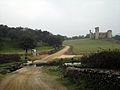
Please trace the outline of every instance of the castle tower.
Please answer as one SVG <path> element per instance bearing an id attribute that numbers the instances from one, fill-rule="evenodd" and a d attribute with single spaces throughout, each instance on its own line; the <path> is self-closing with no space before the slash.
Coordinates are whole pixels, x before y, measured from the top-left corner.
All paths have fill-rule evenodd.
<path id="1" fill-rule="evenodd" d="M 107 33 L 107 38 L 110 39 L 112 38 L 112 30 L 108 30 Z"/>
<path id="2" fill-rule="evenodd" d="M 89 30 L 90 34 L 90 39 L 92 39 L 92 34 L 91 30 Z"/>
<path id="3" fill-rule="evenodd" d="M 99 39 L 99 27 L 95 27 L 95 39 Z"/>

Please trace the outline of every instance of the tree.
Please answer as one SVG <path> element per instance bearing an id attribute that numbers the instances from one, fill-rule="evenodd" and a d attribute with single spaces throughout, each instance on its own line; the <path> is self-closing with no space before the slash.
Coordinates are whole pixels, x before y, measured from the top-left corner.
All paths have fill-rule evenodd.
<path id="1" fill-rule="evenodd" d="M 19 46 L 26 51 L 26 57 L 27 55 L 28 49 L 32 49 L 32 48 L 36 47 L 37 43 L 35 39 L 33 38 L 31 37 L 33 36 L 24 36 L 20 38 L 19 42 Z"/>
<path id="2" fill-rule="evenodd" d="M 8 32 L 8 28 L 9 29 L 7 25 L 0 25 L 0 35 L 3 39 L 3 37 L 7 37 Z"/>
<path id="3" fill-rule="evenodd" d="M 0 40 L 0 50 L 2 46 L 3 45 L 2 42 L 1 37 Z"/>
<path id="4" fill-rule="evenodd" d="M 2 41 L 3 39 L 3 42 L 8 39 L 15 43 L 16 48 L 18 46 L 19 46 L 27 51 L 27 50 L 35 47 L 36 46 L 36 42 L 40 42 L 41 41 L 50 45 L 56 48 L 60 48 L 58 47 L 62 46 L 62 43 L 65 38 L 64 36 L 58 35 L 54 35 L 51 33 L 47 31 L 42 31 L 41 29 L 37 30 L 37 29 L 34 30 L 29 28 L 17 27 L 9 27 L 6 25 L 0 25 L 0 37 Z M 1 40 L 0 42 L 1 44 Z"/>
<path id="5" fill-rule="evenodd" d="M 115 35 L 113 38 L 116 40 L 120 40 L 120 35 Z"/>
<path id="6" fill-rule="evenodd" d="M 63 42 L 61 38 L 60 37 L 60 36 L 53 35 L 48 38 L 47 43 L 55 48 L 60 48 L 58 47 L 62 46 L 62 42 Z"/>

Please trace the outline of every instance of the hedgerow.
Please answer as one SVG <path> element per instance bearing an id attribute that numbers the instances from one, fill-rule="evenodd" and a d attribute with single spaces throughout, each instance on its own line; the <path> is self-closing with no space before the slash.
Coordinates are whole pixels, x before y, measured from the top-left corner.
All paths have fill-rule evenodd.
<path id="1" fill-rule="evenodd" d="M 20 55 L 16 54 L 0 54 L 0 63 L 4 63 L 15 62 L 19 62 L 20 58 Z"/>
<path id="2" fill-rule="evenodd" d="M 91 54 L 87 56 L 82 57 L 81 60 L 82 65 L 85 66 L 92 68 L 98 68 L 113 69 L 120 69 L 120 50 L 110 50 L 106 51 L 102 51 L 97 53 Z"/>

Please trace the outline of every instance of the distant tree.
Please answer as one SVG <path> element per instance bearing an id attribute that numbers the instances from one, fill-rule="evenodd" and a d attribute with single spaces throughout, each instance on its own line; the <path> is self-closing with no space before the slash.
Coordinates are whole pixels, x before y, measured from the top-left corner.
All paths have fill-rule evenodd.
<path id="1" fill-rule="evenodd" d="M 2 42 L 1 37 L 0 40 L 0 50 L 2 46 L 3 45 Z"/>
<path id="2" fill-rule="evenodd" d="M 43 31 L 40 29 L 37 30 L 37 29 L 34 30 L 29 28 L 17 27 L 9 27 L 6 25 L 0 25 L 0 37 L 2 41 L 3 39 L 3 41 L 8 39 L 15 43 L 16 48 L 18 46 L 19 46 L 27 51 L 29 49 L 34 47 L 35 46 L 37 45 L 34 43 L 39 42 L 41 41 L 50 45 L 54 47 L 60 47 L 62 44 L 63 40 L 67 38 L 67 37 L 59 35 L 54 35 L 51 33 L 47 31 Z M 28 44 L 31 43 L 33 44 Z M 30 37 L 31 36 L 33 37 Z"/>
<path id="3" fill-rule="evenodd" d="M 7 25 L 0 25 L 0 37 L 6 37 L 8 33 L 8 29 L 9 29 Z"/>
<path id="4" fill-rule="evenodd" d="M 70 39 L 74 39 L 72 40 L 77 39 L 84 39 L 86 37 L 83 35 L 78 35 L 80 36 L 75 36 L 67 38 L 64 38 L 70 40 Z"/>
<path id="5" fill-rule="evenodd" d="M 34 49 L 32 48 L 36 47 L 37 43 L 35 39 L 30 36 L 24 36 L 20 38 L 19 42 L 19 46 L 26 51 L 26 55 L 27 55 L 28 49 Z"/>
<path id="6" fill-rule="evenodd" d="M 3 30 L 1 29 L 5 26 L 1 25 L 0 26 L 0 50 L 2 46 L 2 38 L 4 35 L 3 34 Z"/>
<path id="7" fill-rule="evenodd" d="M 64 36 L 64 40 L 68 40 L 69 38 L 70 37 Z"/>
<path id="8" fill-rule="evenodd" d="M 85 38 L 90 38 L 90 34 L 86 34 Z"/>
<path id="9" fill-rule="evenodd" d="M 115 35 L 113 38 L 117 40 L 120 40 L 120 35 Z"/>
<path id="10" fill-rule="evenodd" d="M 58 34 L 57 37 L 62 41 L 63 41 L 67 38 L 66 37 Z"/>
<path id="11" fill-rule="evenodd" d="M 62 46 L 63 39 L 59 36 L 53 35 L 54 36 L 50 36 L 47 41 L 47 43 L 55 48 L 60 48 L 58 47 Z"/>

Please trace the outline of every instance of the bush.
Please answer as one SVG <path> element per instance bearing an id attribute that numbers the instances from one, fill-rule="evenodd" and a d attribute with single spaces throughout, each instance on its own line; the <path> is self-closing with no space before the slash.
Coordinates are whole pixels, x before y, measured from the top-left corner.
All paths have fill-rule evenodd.
<path id="1" fill-rule="evenodd" d="M 120 69 L 120 50 L 111 50 L 107 51 L 102 51 L 97 53 L 91 54 L 87 56 L 82 57 L 81 60 L 82 65 L 85 66 L 92 68 L 98 68 L 113 69 Z"/>

